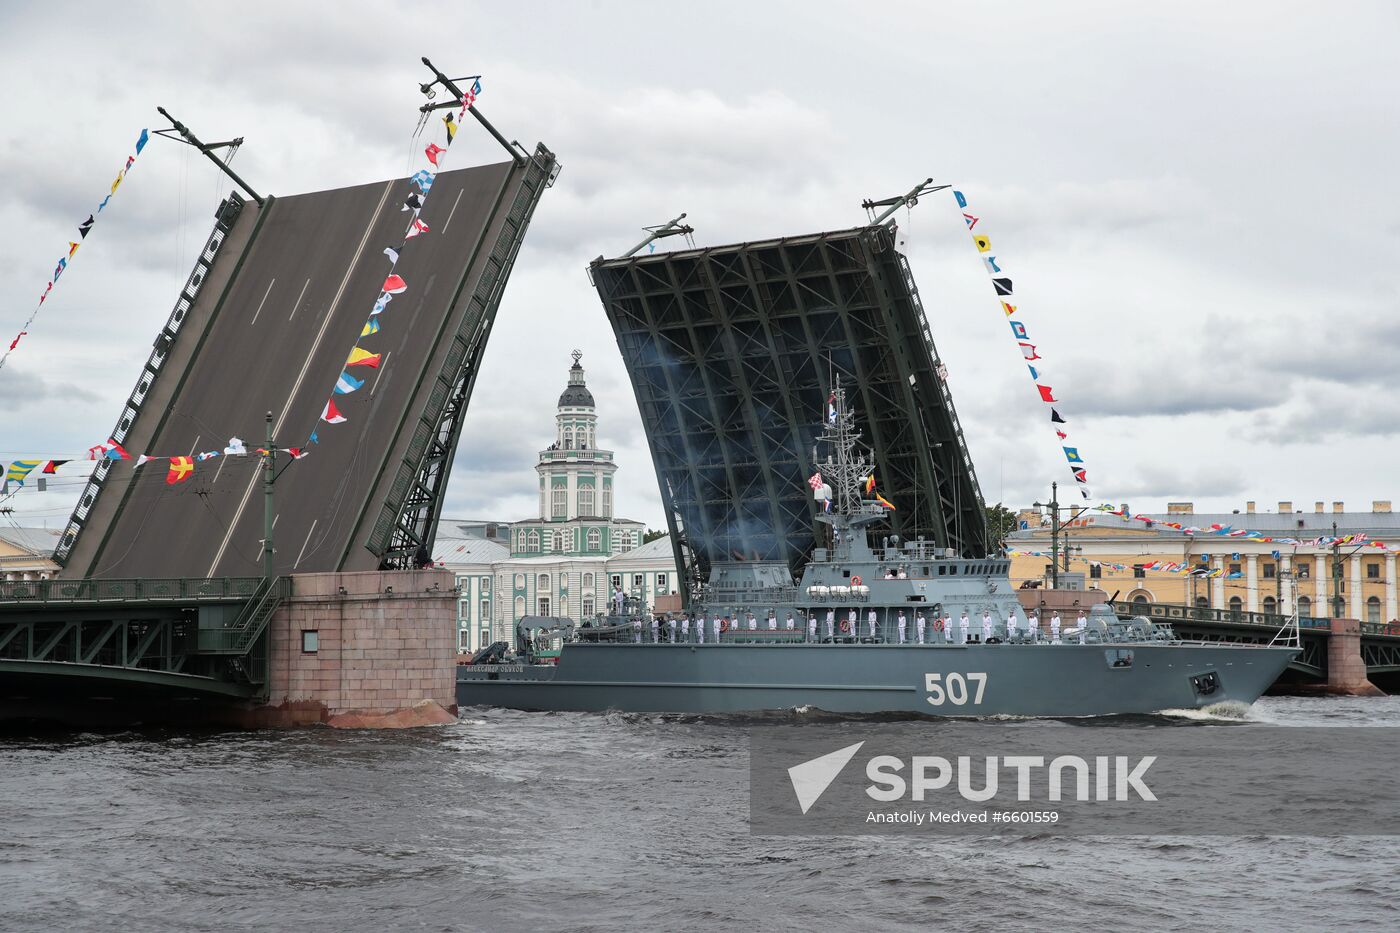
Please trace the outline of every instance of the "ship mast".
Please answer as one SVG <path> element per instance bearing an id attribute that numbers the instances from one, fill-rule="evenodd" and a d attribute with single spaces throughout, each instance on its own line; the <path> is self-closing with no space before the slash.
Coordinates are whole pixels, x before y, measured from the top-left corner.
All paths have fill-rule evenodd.
<path id="1" fill-rule="evenodd" d="M 846 526 L 870 523 L 883 517 L 883 508 L 865 496 L 864 485 L 874 468 L 873 460 L 860 442 L 861 433 L 856 427 L 854 415 L 846 404 L 846 393 L 837 376 L 828 404 L 828 417 L 813 449 L 813 460 L 824 482 L 831 490 L 832 509 L 829 513 L 818 516 L 818 520 Z M 826 451 L 824 460 L 819 452 L 824 445 Z"/>

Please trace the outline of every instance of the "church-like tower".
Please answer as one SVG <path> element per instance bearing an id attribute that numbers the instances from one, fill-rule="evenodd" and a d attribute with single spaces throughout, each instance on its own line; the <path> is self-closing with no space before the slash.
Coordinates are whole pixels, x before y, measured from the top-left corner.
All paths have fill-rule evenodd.
<path id="1" fill-rule="evenodd" d="M 616 522 L 613 515 L 613 478 L 617 469 L 613 451 L 597 447 L 597 417 L 594 399 L 586 384 L 580 351 L 575 350 L 566 386 L 559 398 L 556 415 L 555 441 L 539 453 L 536 469 L 539 480 L 539 518 L 516 524 L 512 530 L 512 556 L 555 554 L 578 556 L 609 556 L 639 545 L 633 521 Z"/>

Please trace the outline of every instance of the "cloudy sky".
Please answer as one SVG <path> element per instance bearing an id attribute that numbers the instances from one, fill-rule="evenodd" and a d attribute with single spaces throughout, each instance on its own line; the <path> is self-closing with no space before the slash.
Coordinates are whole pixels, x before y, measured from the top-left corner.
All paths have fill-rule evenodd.
<path id="1" fill-rule="evenodd" d="M 1400 331 L 1400 114 L 1393 62 L 1400 21 L 1394 3 L 1071 3 L 543 3 L 292 3 L 67 3 L 0 6 L 0 75 L 9 93 L 0 134 L 0 324 L 6 345 L 28 314 L 78 222 L 94 209 L 143 126 L 160 127 L 160 103 L 208 140 L 246 137 L 234 165 L 259 191 L 288 194 L 404 175 L 418 167 L 412 142 L 424 53 L 451 74 L 483 73 L 481 109 L 510 138 L 550 145 L 565 169 L 540 206 L 499 313 L 449 490 L 449 516 L 518 519 L 535 512 L 534 453 L 551 439 L 553 409 L 573 348 L 580 348 L 600 408 L 600 440 L 619 451 L 619 513 L 659 525 L 659 496 L 625 371 L 585 267 L 592 257 L 625 251 L 648 225 L 688 210 L 701 246 L 857 225 L 861 200 L 899 194 L 929 175 L 965 190 L 1008 273 L 1098 497 L 1150 511 L 1182 498 L 1205 510 L 1344 499 L 1353 508 L 1400 496 L 1400 431 L 1393 386 Z M 159 138 L 144 152 L 0 377 L 0 459 L 80 452 L 106 437 L 207 233 L 226 182 L 198 153 Z M 1068 476 L 1053 433 L 951 198 L 944 192 L 899 217 L 986 497 L 1016 506 L 1045 495 L 1050 481 Z M 23 524 L 64 523 L 76 491 L 69 487 L 9 499 Z M 452 167 L 500 159 L 493 142 L 478 132 L 452 148 Z"/>

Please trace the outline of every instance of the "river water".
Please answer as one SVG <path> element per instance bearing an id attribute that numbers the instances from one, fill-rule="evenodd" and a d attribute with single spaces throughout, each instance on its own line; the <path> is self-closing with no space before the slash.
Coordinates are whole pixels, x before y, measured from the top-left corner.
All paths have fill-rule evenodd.
<path id="1" fill-rule="evenodd" d="M 1182 837 L 1071 838 L 1043 834 L 955 839 L 756 837 L 748 833 L 747 720 L 600 714 L 537 714 L 471 709 L 454 726 L 404 731 L 166 732 L 0 736 L 0 930 L 656 930 L 1094 929 L 1115 931 L 1400 929 L 1399 843 L 1394 838 Z M 1264 698 L 1243 716 L 1247 722 L 1346 728 L 1400 724 L 1400 699 Z M 1222 725 L 1209 719 L 1160 718 L 1163 726 L 1200 729 Z M 1290 803 L 1280 800 L 1280 832 L 1287 832 Z"/>

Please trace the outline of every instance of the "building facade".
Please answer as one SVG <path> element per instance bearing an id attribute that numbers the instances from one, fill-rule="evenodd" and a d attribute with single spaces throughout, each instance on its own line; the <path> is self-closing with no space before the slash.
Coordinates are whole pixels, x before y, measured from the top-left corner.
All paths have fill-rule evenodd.
<path id="1" fill-rule="evenodd" d="M 1242 513 L 1196 513 L 1191 502 L 1169 503 L 1168 512 L 1141 516 L 1148 521 L 1092 510 L 1062 514 L 1063 528 L 1060 538 L 1060 573 L 1117 599 L 1144 604 L 1160 602 L 1237 611 L 1289 614 L 1317 617 L 1341 616 L 1369 622 L 1390 622 L 1399 619 L 1396 548 L 1400 548 L 1400 514 L 1392 513 L 1389 501 L 1374 501 L 1369 512 L 1347 512 L 1343 502 L 1316 502 L 1312 511 L 1294 510 L 1292 502 L 1279 502 L 1277 511 L 1259 512 L 1251 500 Z M 1007 537 L 1013 581 L 1021 585 L 1049 585 L 1052 546 L 1050 520 L 1036 510 L 1025 510 L 1018 515 L 1019 529 Z M 1207 530 L 1213 525 L 1257 533 L 1271 541 L 1204 533 L 1191 535 L 1165 525 L 1166 521 Z M 1364 536 L 1333 549 L 1331 539 Z M 1175 565 L 1172 571 L 1150 569 L 1153 565 Z M 1334 577 L 1334 556 L 1339 558 L 1340 578 Z"/>
<path id="2" fill-rule="evenodd" d="M 656 608 L 679 593 L 680 583 L 669 539 L 664 536 L 643 545 L 644 523 L 614 516 L 614 481 L 618 468 L 612 451 L 597 446 L 597 412 L 580 363 L 581 354 L 575 351 L 567 383 L 556 408 L 554 441 L 540 452 L 535 468 L 539 483 L 539 516 L 516 522 L 444 522 L 434 555 L 435 562 L 455 572 L 460 595 L 458 607 L 459 649 L 464 652 L 476 651 L 494 641 L 513 641 L 514 624 L 525 615 L 565 616 L 579 621 L 607 611 L 608 598 L 616 587 Z"/>

